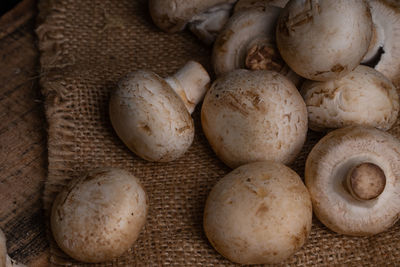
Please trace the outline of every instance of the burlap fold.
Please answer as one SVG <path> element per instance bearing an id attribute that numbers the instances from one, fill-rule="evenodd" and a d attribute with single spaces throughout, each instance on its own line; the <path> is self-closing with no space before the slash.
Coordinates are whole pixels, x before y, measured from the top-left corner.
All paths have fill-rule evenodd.
<path id="1" fill-rule="evenodd" d="M 110 94 L 119 79 L 127 72 L 139 69 L 150 69 L 164 77 L 171 74 L 189 60 L 197 60 L 210 70 L 210 49 L 204 46 L 188 32 L 171 35 L 163 33 L 154 26 L 148 14 L 147 0 L 100 0 L 84 1 L 62 0 L 41 0 L 40 5 L 40 14 L 37 32 L 41 57 L 42 78 L 41 83 L 46 100 L 46 113 L 48 121 L 48 178 L 46 182 L 43 200 L 48 215 L 54 197 L 68 181 L 95 167 L 111 166 L 123 168 L 135 174 L 142 182 L 148 193 L 150 201 L 150 211 L 146 225 L 134 247 L 123 256 L 109 263 L 97 264 L 97 266 L 160 266 L 164 265 L 183 266 L 229 266 L 234 265 L 216 252 L 207 241 L 202 228 L 202 217 L 205 200 L 214 183 L 228 172 L 229 168 L 216 158 L 202 132 L 198 107 L 194 114 L 196 133 L 193 145 L 183 157 L 171 163 L 151 163 L 140 159 L 127 149 L 114 133 L 108 118 L 108 102 Z M 377 236 L 360 238 L 343 236 L 333 233 L 314 218 L 311 236 L 305 246 L 283 264 L 293 266 L 317 265 L 321 266 L 342 265 L 366 266 L 393 265 L 400 262 L 400 228 L 398 223 L 388 231 Z M 61 252 L 51 239 L 51 263 L 57 266 L 84 265 L 74 261 Z M 311 147 L 322 136 L 310 132 L 306 145 L 297 161 L 292 166 L 302 177 L 305 158 Z M 392 132 L 399 136 L 398 123 Z"/>

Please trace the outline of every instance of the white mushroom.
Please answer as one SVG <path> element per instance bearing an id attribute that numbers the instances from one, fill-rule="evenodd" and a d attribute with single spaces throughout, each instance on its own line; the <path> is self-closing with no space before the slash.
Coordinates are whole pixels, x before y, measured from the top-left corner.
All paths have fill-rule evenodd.
<path id="1" fill-rule="evenodd" d="M 365 128 L 357 126 L 344 128 L 333 131 L 320 140 L 312 150 L 307 159 L 305 169 L 305 182 L 310 192 L 314 211 L 319 220 L 332 230 L 338 233 L 357 236 L 372 235 L 386 230 L 397 222 L 400 216 L 400 141 L 396 138 L 385 132 L 372 128 Z"/>
<path id="2" fill-rule="evenodd" d="M 25 265 L 17 263 L 17 262 L 11 259 L 7 253 L 6 240 L 6 238 L 2 230 L 0 228 L 0 267 L 25 267 Z"/>
<path id="3" fill-rule="evenodd" d="M 301 93 L 305 101 L 308 111 L 309 127 L 314 130 L 321 131 L 333 128 L 337 128 L 354 125 L 358 125 L 374 127 L 384 130 L 388 130 L 396 121 L 399 110 L 399 97 L 393 84 L 385 77 L 380 73 L 369 67 L 360 65 L 353 71 L 341 78 L 324 82 L 318 82 L 308 81 L 304 83 Z"/>
<path id="4" fill-rule="evenodd" d="M 363 59 L 363 63 L 374 66 L 376 70 L 380 72 L 390 79 L 394 83 L 396 87 L 400 87 L 400 49 L 399 45 L 400 41 L 400 4 L 398 1 L 382 0 L 369 0 L 367 1 L 371 8 L 372 19 L 373 23 L 373 37 L 368 52 Z"/>
<path id="5" fill-rule="evenodd" d="M 241 70 L 236 70 L 220 77 L 214 82 L 204 98 L 201 114 L 201 118 L 203 130 L 211 146 L 217 155 L 224 163 L 233 168 L 249 162 L 269 160 L 285 163 L 291 163 L 300 151 L 304 143 L 307 131 L 307 112 L 305 104 L 300 94 L 292 82 L 279 73 L 262 70 L 257 71 Z"/>
<path id="6" fill-rule="evenodd" d="M 237 0 L 198 0 L 194 1 L 180 0 L 149 0 L 149 7 L 150 13 L 155 24 L 164 31 L 172 33 L 183 30 L 188 23 L 190 30 L 194 32 L 201 40 L 207 44 L 211 44 L 228 19 L 234 4 Z"/>
<path id="7" fill-rule="evenodd" d="M 372 21 L 368 6 L 363 0 L 311 0 L 307 1 L 301 0 L 291 0 L 282 11 L 277 26 L 277 45 L 283 58 L 293 71 L 305 78 L 318 81 L 325 81 L 330 79 L 342 77 L 354 69 L 359 65 L 369 46 L 372 34 Z"/>
<path id="8" fill-rule="evenodd" d="M 118 89 L 111 95 L 109 110 L 111 122 L 116 132 L 127 147 L 139 156 L 150 161 L 164 162 L 171 161 L 181 156 L 191 145 L 194 135 L 194 124 L 191 115 L 196 105 L 204 97 L 210 81 L 209 75 L 199 63 L 190 61 L 174 75 L 165 79 L 151 72 L 139 70 L 129 74 L 119 82 Z"/>
<path id="9" fill-rule="evenodd" d="M 271 162 L 258 162 L 241 166 L 222 178 L 212 189 L 207 199 L 204 212 L 204 228 L 207 238 L 216 250 L 225 257 L 234 262 L 242 264 L 265 264 L 278 263 L 288 258 L 302 247 L 310 233 L 312 222 L 312 206 L 309 193 L 298 175 L 294 171 L 282 164 Z"/>
<path id="10" fill-rule="evenodd" d="M 71 257 L 77 260 L 85 262 L 101 262 L 110 260 L 121 255 L 132 247 L 145 223 L 148 207 L 147 196 L 138 179 L 129 173 L 119 169 L 108 168 L 96 170 L 79 179 L 73 181 L 66 190 L 62 191 L 56 198 L 53 204 L 51 215 L 51 229 L 55 240 L 60 248 Z"/>
<path id="11" fill-rule="evenodd" d="M 214 45 L 212 57 L 212 60 L 215 73 L 219 76 L 236 69 L 245 68 L 253 70 L 263 69 L 276 71 L 286 76 L 296 84 L 300 83 L 300 77 L 288 68 L 280 56 L 275 44 L 275 30 L 277 21 L 281 10 L 280 8 L 268 5 L 268 1 L 264 1 L 253 7 L 245 8 L 236 12 L 229 20 L 219 35 Z"/>

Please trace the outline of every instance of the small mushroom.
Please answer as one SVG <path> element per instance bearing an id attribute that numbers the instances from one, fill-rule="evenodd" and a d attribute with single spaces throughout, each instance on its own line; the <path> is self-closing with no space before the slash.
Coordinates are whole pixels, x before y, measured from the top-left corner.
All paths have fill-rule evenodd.
<path id="1" fill-rule="evenodd" d="M 204 228 L 207 238 L 215 249 L 225 257 L 234 262 L 242 264 L 267 264 L 278 263 L 288 258 L 303 246 L 309 235 L 312 224 L 312 206 L 309 193 L 298 175 L 294 171 L 282 164 L 273 162 L 257 162 L 241 166 L 234 170 L 220 180 L 212 189 L 207 199 L 204 212 Z"/>
<path id="2" fill-rule="evenodd" d="M 400 216 L 400 167 L 400 141 L 388 133 L 372 128 L 366 128 L 358 126 L 353 126 L 332 131 L 318 142 L 307 158 L 305 169 L 305 182 L 310 192 L 314 211 L 319 220 L 329 228 L 338 233 L 357 236 L 373 235 L 384 231 L 394 225 Z"/>
<path id="3" fill-rule="evenodd" d="M 252 70 L 259 70 L 263 69 L 276 71 L 286 76 L 297 85 L 300 81 L 300 77 L 296 74 L 285 64 L 278 51 L 275 44 L 275 30 L 277 21 L 281 10 L 280 8 L 268 5 L 269 1 L 259 1 L 257 5 L 239 10 L 231 17 L 217 38 L 213 49 L 212 60 L 215 73 L 219 76 L 236 69 L 246 68 Z"/>
<path id="4" fill-rule="evenodd" d="M 180 0 L 149 0 L 149 8 L 151 16 L 155 24 L 161 29 L 167 32 L 172 33 L 182 31 L 188 24 L 191 31 L 195 33 L 205 44 L 210 44 L 215 40 L 216 36 L 225 24 L 229 17 L 234 4 L 238 0 L 198 0 L 194 1 Z"/>
<path id="5" fill-rule="evenodd" d="M 305 104 L 300 94 L 292 82 L 282 75 L 278 73 L 264 70 L 252 71 L 242 69 L 233 71 L 220 77 L 213 83 L 204 100 L 201 112 L 201 119 L 203 130 L 211 146 L 217 155 L 224 163 L 233 168 L 251 162 L 269 160 L 285 163 L 291 163 L 300 151 L 304 143 L 307 131 L 307 112 Z"/>
<path id="6" fill-rule="evenodd" d="M 333 128 L 337 128 L 354 125 L 358 125 L 374 127 L 384 130 L 388 130 L 396 121 L 399 110 L 399 97 L 393 84 L 385 77 L 380 73 L 372 68 L 360 65 L 353 71 L 341 78 L 324 82 L 318 82 L 308 81 L 304 83 L 301 93 L 305 101 L 308 111 L 309 128 L 318 131 L 322 131 Z"/>
<path id="7" fill-rule="evenodd" d="M 103 168 L 94 171 L 72 182 L 67 189 L 61 192 L 54 201 L 51 214 L 51 229 L 55 240 L 60 248 L 71 257 L 79 261 L 93 263 L 107 261 L 119 256 L 132 247 L 145 223 L 148 207 L 147 195 L 138 179 L 126 171 L 113 168 Z"/>
<path id="8" fill-rule="evenodd" d="M 6 240 L 6 238 L 2 230 L 0 228 L 0 267 L 25 267 L 25 265 L 17 263 L 17 262 L 11 259 L 7 253 Z"/>
<path id="9" fill-rule="evenodd" d="M 400 42 L 400 4 L 398 1 L 382 0 L 368 0 L 372 16 L 373 26 L 373 37 L 367 53 L 363 59 L 362 63 L 372 66 L 387 77 L 394 83 L 396 87 L 400 87 L 400 50 L 398 46 Z"/>
<path id="10" fill-rule="evenodd" d="M 360 63 L 367 51 L 369 46 L 372 34 L 372 21 L 370 12 L 368 6 L 364 0 L 354 0 L 350 1 L 346 0 L 312 0 L 308 1 L 300 0 L 292 0 L 283 9 L 279 18 L 276 32 L 277 44 L 281 55 L 290 68 L 301 76 L 311 80 L 324 81 L 342 77 L 356 68 Z"/>
<path id="11" fill-rule="evenodd" d="M 210 80 L 208 73 L 199 63 L 190 61 L 174 75 L 165 79 L 152 72 L 140 70 L 131 73 L 119 82 L 118 89 L 111 95 L 109 110 L 111 122 L 117 134 L 129 149 L 145 160 L 160 162 L 166 162 L 174 160 L 182 155 L 190 146 L 194 137 L 194 124 L 191 115 L 196 105 L 203 97 L 208 87 Z"/>

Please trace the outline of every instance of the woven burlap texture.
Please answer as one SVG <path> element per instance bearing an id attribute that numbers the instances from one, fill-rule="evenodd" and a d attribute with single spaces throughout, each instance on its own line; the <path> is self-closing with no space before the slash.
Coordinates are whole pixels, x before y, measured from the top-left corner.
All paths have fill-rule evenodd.
<path id="1" fill-rule="evenodd" d="M 128 170 L 140 179 L 149 195 L 150 209 L 146 225 L 132 249 L 114 261 L 95 266 L 229 266 L 234 265 L 216 252 L 207 241 L 202 228 L 203 209 L 207 195 L 214 184 L 230 170 L 214 154 L 207 142 L 201 128 L 199 106 L 194 113 L 196 135 L 192 146 L 183 157 L 171 163 L 152 163 L 144 161 L 129 151 L 117 137 L 111 126 L 108 115 L 108 105 L 109 97 L 118 80 L 128 72 L 140 69 L 152 70 L 164 77 L 173 73 L 189 60 L 197 60 L 210 70 L 211 49 L 204 46 L 188 32 L 170 35 L 162 32 L 153 24 L 148 13 L 147 1 L 121 0 L 116 1 L 108 0 L 76 1 L 70 0 L 41 0 L 40 5 L 39 24 L 37 30 L 41 55 L 40 61 L 42 70 L 41 87 L 46 100 L 46 114 L 48 121 L 48 176 L 45 186 L 43 201 L 47 217 L 55 195 L 72 179 L 95 167 L 112 166 Z M 332 233 L 314 217 L 312 232 L 304 247 L 283 264 L 291 266 L 330 266 L 335 265 L 374 266 L 400 263 L 400 224 L 396 225 L 386 232 L 372 237 L 349 237 Z M 305 146 L 299 157 L 291 167 L 303 177 L 305 157 L 322 135 L 310 132 Z M 74 261 L 61 252 L 48 232 L 51 245 L 50 263 L 55 266 L 85 265 Z M 400 137 L 397 124 L 391 132 Z"/>

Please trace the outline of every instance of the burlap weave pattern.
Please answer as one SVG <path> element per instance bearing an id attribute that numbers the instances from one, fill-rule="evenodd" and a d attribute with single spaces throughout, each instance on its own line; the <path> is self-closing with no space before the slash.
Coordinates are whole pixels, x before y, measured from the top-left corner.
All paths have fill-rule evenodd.
<path id="1" fill-rule="evenodd" d="M 126 254 L 110 263 L 100 264 L 95 266 L 160 266 L 164 265 L 183 266 L 229 266 L 234 265 L 217 253 L 208 242 L 203 232 L 202 225 L 203 208 L 208 193 L 217 180 L 229 172 L 229 168 L 217 159 L 207 142 L 201 128 L 199 106 L 194 113 L 196 135 L 193 145 L 183 157 L 171 163 L 150 163 L 139 158 L 126 148 L 113 131 L 108 116 L 108 102 L 110 94 L 118 80 L 127 72 L 139 69 L 150 69 L 164 77 L 173 73 L 188 60 L 197 60 L 210 70 L 210 49 L 202 45 L 188 32 L 171 35 L 163 33 L 154 26 L 148 14 L 147 0 L 98 0 L 84 1 L 62 0 L 41 0 L 40 5 L 40 20 L 37 30 L 41 55 L 42 78 L 41 83 L 46 100 L 46 113 L 48 121 L 49 170 L 44 195 L 44 206 L 48 214 L 54 197 L 68 181 L 95 167 L 110 166 L 122 168 L 134 173 L 142 182 L 150 198 L 150 210 L 146 225 L 134 247 Z M 374 266 L 400 263 L 400 223 L 378 236 L 360 238 L 341 236 L 330 231 L 314 218 L 311 236 L 305 246 L 283 264 L 293 266 L 330 266 L 335 265 Z M 305 156 L 321 135 L 310 132 L 306 145 L 298 160 L 291 166 L 303 177 Z M 52 240 L 50 262 L 54 265 L 85 265 L 74 262 L 59 250 Z M 400 136 L 397 125 L 392 132 Z"/>

